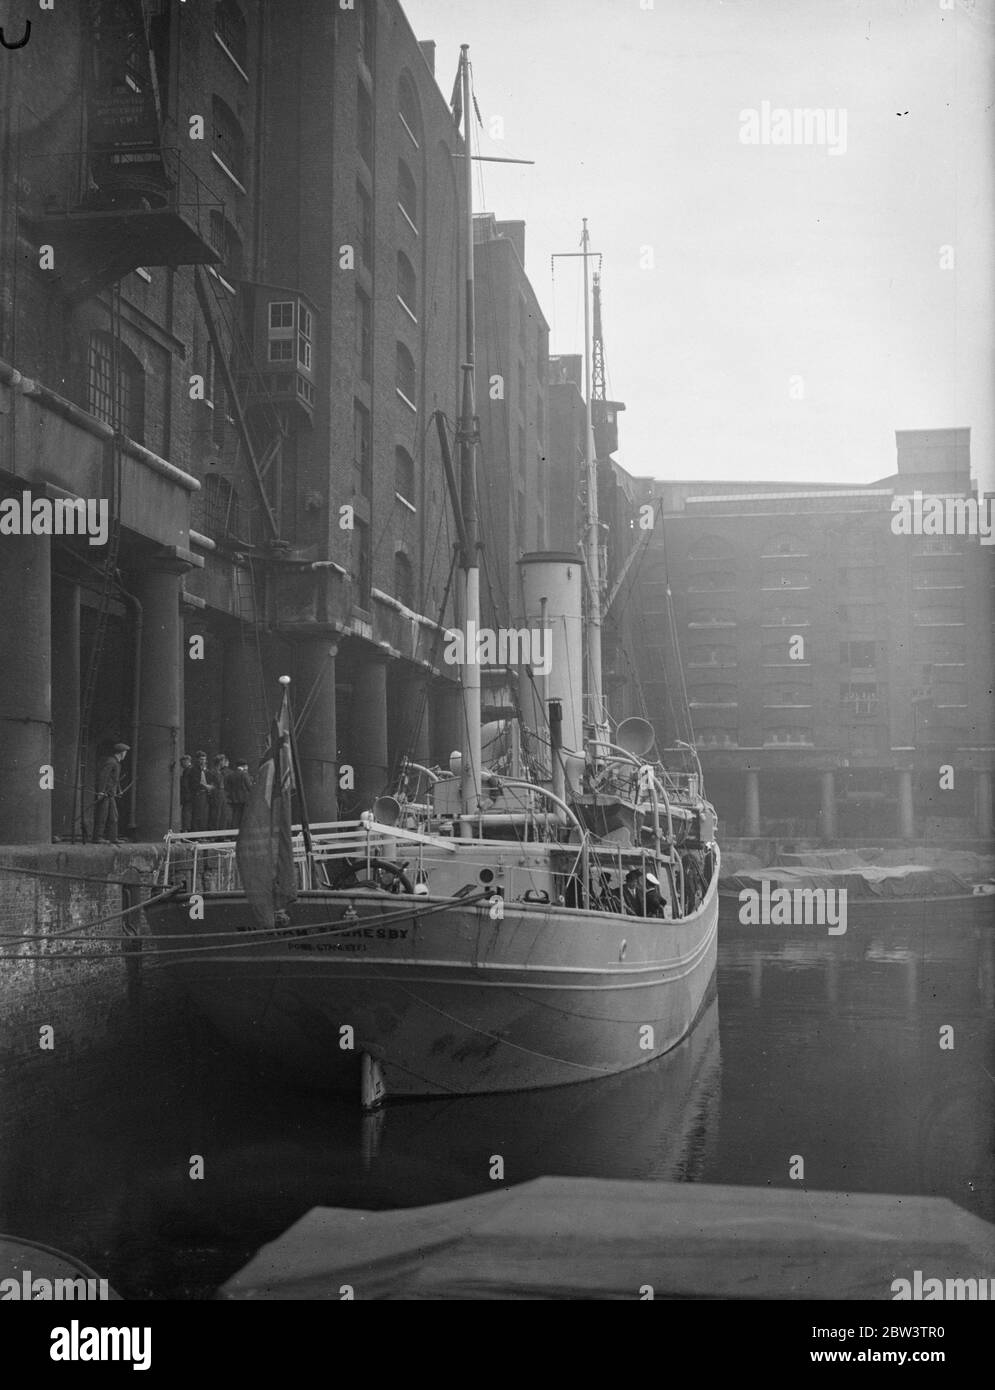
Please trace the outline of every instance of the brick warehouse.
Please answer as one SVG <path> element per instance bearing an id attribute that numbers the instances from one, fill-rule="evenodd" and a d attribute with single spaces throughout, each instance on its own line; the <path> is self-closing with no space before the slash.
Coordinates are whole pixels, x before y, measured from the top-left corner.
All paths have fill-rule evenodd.
<path id="1" fill-rule="evenodd" d="M 641 573 L 642 679 L 662 743 L 690 736 L 671 692 L 678 681 L 674 647 L 680 652 L 694 733 L 711 794 L 732 833 L 816 836 L 831 839 L 921 838 L 948 842 L 992 835 L 992 773 L 995 766 L 995 702 L 992 689 L 995 553 L 975 535 L 904 536 L 892 533 L 892 499 L 915 492 L 964 498 L 977 495 L 970 473 L 968 429 L 897 432 L 897 472 L 865 486 L 640 481 L 644 492 L 662 511 Z M 673 629 L 666 599 L 668 583 L 673 593 Z"/>
<path id="2" fill-rule="evenodd" d="M 107 548 L 76 537 L 4 536 L 0 554 L 6 602 L 0 644 L 6 679 L 0 699 L 0 761 L 5 777 L 0 842 L 29 843 L 80 835 L 88 820 L 96 761 L 117 738 L 132 744 L 122 829 L 147 840 L 178 824 L 178 754 L 199 747 L 254 759 L 281 672 L 294 676 L 298 705 L 310 702 L 300 748 L 314 821 L 354 809 L 382 790 L 403 750 L 442 760 L 459 741 L 452 674 L 440 663 L 442 610 L 454 542 L 432 412 L 457 416 L 460 318 L 458 134 L 433 74 L 434 46 L 417 42 L 395 0 L 339 8 L 314 0 L 272 5 L 105 1 L 47 16 L 24 51 L 5 57 L 0 285 L 0 469 L 5 497 L 108 499 L 115 522 Z M 39 768 L 55 766 L 55 793 L 39 787 Z"/>

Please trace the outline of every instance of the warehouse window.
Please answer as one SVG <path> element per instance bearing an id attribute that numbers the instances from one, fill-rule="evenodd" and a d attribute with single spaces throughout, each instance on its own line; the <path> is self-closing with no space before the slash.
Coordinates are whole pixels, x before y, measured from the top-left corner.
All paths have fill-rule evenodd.
<path id="1" fill-rule="evenodd" d="M 769 538 L 763 547 L 762 554 L 764 558 L 786 557 L 799 558 L 808 556 L 808 543 L 802 536 L 796 533 L 780 533 Z"/>
<path id="2" fill-rule="evenodd" d="M 244 137 L 240 123 L 231 108 L 216 94 L 212 100 L 212 117 L 213 151 L 228 173 L 241 183 L 244 176 Z"/>
<path id="3" fill-rule="evenodd" d="M 88 359 L 88 409 L 96 418 L 113 427 L 119 427 L 124 434 L 138 443 L 144 443 L 144 401 L 145 387 L 144 372 L 137 358 L 107 332 L 96 332 L 90 335 Z M 115 415 L 115 378 L 117 385 L 117 419 Z"/>
<path id="4" fill-rule="evenodd" d="M 849 682 L 840 685 L 840 702 L 845 714 L 867 717 L 877 715 L 879 706 L 878 688 L 876 683 L 857 683 Z"/>
<path id="5" fill-rule="evenodd" d="M 373 345 L 371 300 L 363 291 L 357 289 L 355 304 L 356 326 L 356 349 L 360 379 L 368 384 L 372 378 L 372 353 Z"/>
<path id="6" fill-rule="evenodd" d="M 268 347 L 268 357 L 271 362 L 293 361 L 293 344 L 295 320 L 295 305 L 293 301 L 274 301 L 269 304 Z"/>
<path id="7" fill-rule="evenodd" d="M 413 459 L 406 449 L 398 445 L 395 450 L 395 492 L 412 505 L 416 503 L 415 488 L 415 467 Z"/>
<path id="8" fill-rule="evenodd" d="M 357 181 L 357 239 L 361 262 L 367 269 L 372 268 L 373 260 L 373 219 L 372 200 L 363 185 Z"/>
<path id="9" fill-rule="evenodd" d="M 709 570 L 697 571 L 690 580 L 687 587 L 687 592 L 730 591 L 735 591 L 737 587 L 735 572 L 728 570 Z"/>
<path id="10" fill-rule="evenodd" d="M 398 107 L 400 120 L 403 127 L 414 146 L 418 148 L 421 127 L 417 96 L 411 79 L 405 74 L 400 77 L 398 88 Z"/>
<path id="11" fill-rule="evenodd" d="M 242 245 L 241 240 L 232 224 L 217 209 L 210 212 L 210 238 L 212 247 L 217 251 L 221 259 L 220 270 L 229 278 L 233 280 L 241 278 L 242 272 Z"/>
<path id="12" fill-rule="evenodd" d="M 875 665 L 875 643 L 871 641 L 857 641 L 841 642 L 840 647 L 840 663 L 855 669 L 872 669 Z"/>
<path id="13" fill-rule="evenodd" d="M 372 174 L 374 161 L 373 112 L 372 100 L 363 83 L 357 82 L 357 142 L 358 152 Z"/>
<path id="14" fill-rule="evenodd" d="M 688 551 L 690 560 L 708 560 L 728 557 L 730 547 L 724 538 L 706 535 L 696 538 L 692 543 Z"/>
<path id="15" fill-rule="evenodd" d="M 396 385 L 398 393 L 412 409 L 416 409 L 417 382 L 416 369 L 413 357 L 404 344 L 398 342 L 396 354 Z"/>
<path id="16" fill-rule="evenodd" d="M 414 604 L 414 582 L 412 565 L 407 556 L 402 552 L 398 551 L 395 555 L 394 576 L 394 597 L 407 608 L 412 608 Z"/>
<path id="17" fill-rule="evenodd" d="M 411 262 L 403 252 L 398 252 L 397 261 L 397 295 L 403 306 L 413 318 L 417 318 L 417 287 L 416 274 Z"/>
<path id="18" fill-rule="evenodd" d="M 356 494 L 369 498 L 372 491 L 371 438 L 370 414 L 359 401 L 354 401 L 354 468 L 353 487 Z"/>
<path id="19" fill-rule="evenodd" d="M 691 646 L 688 652 L 688 665 L 693 666 L 714 666 L 718 667 L 736 664 L 736 647 L 730 644 L 696 644 Z"/>
<path id="20" fill-rule="evenodd" d="M 410 169 L 403 159 L 398 160 L 398 173 L 397 196 L 398 205 L 413 229 L 417 231 L 418 223 L 418 203 L 416 182 Z"/>
<path id="21" fill-rule="evenodd" d="M 364 605 L 368 602 L 372 581 L 372 559 L 370 545 L 369 526 L 356 518 L 354 530 L 354 574 L 357 582 L 359 602 Z"/>
<path id="22" fill-rule="evenodd" d="M 298 341 L 298 365 L 307 371 L 311 371 L 312 361 L 313 331 L 313 321 L 311 311 L 303 304 L 299 304 Z"/>
<path id="23" fill-rule="evenodd" d="M 247 31 L 246 22 L 240 8 L 231 0 L 219 0 L 214 9 L 214 33 L 237 63 L 244 69 L 247 59 Z"/>
<path id="24" fill-rule="evenodd" d="M 358 46 L 364 63 L 371 74 L 374 68 L 375 46 L 374 26 L 372 10 L 375 6 L 375 0 L 359 0 L 357 11 L 358 37 Z"/>
<path id="25" fill-rule="evenodd" d="M 229 480 L 216 474 L 209 474 L 204 481 L 202 508 L 202 522 L 205 534 L 216 541 L 239 535 L 239 508 L 238 495 Z"/>

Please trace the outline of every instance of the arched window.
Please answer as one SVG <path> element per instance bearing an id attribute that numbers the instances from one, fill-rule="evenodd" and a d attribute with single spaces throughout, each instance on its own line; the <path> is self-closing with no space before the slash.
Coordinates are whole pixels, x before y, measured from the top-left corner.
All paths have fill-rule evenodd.
<path id="1" fill-rule="evenodd" d="M 231 175 L 241 182 L 244 176 L 244 137 L 240 123 L 231 108 L 215 94 L 212 99 L 212 119 L 213 149 L 215 154 Z"/>
<path id="2" fill-rule="evenodd" d="M 229 480 L 213 472 L 205 478 L 202 496 L 202 523 L 205 534 L 216 541 L 239 535 L 239 510 L 238 495 Z"/>
<path id="3" fill-rule="evenodd" d="M 362 0 L 357 9 L 358 46 L 364 62 L 371 75 L 374 68 L 375 45 L 374 22 L 374 13 L 375 5 L 367 3 Z"/>
<path id="4" fill-rule="evenodd" d="M 143 367 L 130 351 L 106 332 L 95 332 L 90 335 L 88 357 L 88 410 L 98 419 L 122 432 L 137 443 L 144 443 L 145 384 Z M 115 404 L 115 380 L 117 399 Z"/>
<path id="5" fill-rule="evenodd" d="M 238 279 L 242 277 L 243 264 L 242 242 L 233 225 L 217 209 L 210 212 L 210 234 L 211 244 L 221 258 L 221 272 L 230 279 Z"/>
<path id="6" fill-rule="evenodd" d="M 356 192 L 357 203 L 356 210 L 356 235 L 362 263 L 366 268 L 372 268 L 373 260 L 373 205 L 369 194 L 361 182 L 357 179 Z"/>
<path id="7" fill-rule="evenodd" d="M 413 571 L 410 560 L 403 552 L 397 551 L 395 555 L 394 574 L 394 597 L 407 608 L 413 608 L 414 602 L 414 582 Z"/>
<path id="8" fill-rule="evenodd" d="M 398 392 L 412 408 L 416 410 L 417 384 L 416 370 L 414 360 L 410 352 L 404 344 L 399 342 L 397 346 L 396 357 L 396 384 Z"/>
<path id="9" fill-rule="evenodd" d="M 403 251 L 397 254 L 397 294 L 403 305 L 413 317 L 417 318 L 417 284 L 415 270 L 410 260 Z"/>
<path id="10" fill-rule="evenodd" d="M 398 160 L 398 183 L 397 190 L 398 205 L 416 232 L 418 225 L 418 203 L 416 182 L 410 169 L 403 159 Z"/>
<path id="11" fill-rule="evenodd" d="M 415 146 L 419 146 L 421 134 L 421 121 L 417 95 L 411 78 L 406 74 L 401 75 L 398 86 L 398 109 L 401 122 L 409 138 Z"/>
<path id="12" fill-rule="evenodd" d="M 214 32 L 238 64 L 244 68 L 247 58 L 247 31 L 246 22 L 239 6 L 232 0 L 217 0 L 214 11 Z"/>
<path id="13" fill-rule="evenodd" d="M 405 448 L 397 446 L 395 450 L 395 491 L 412 505 L 416 504 L 415 485 L 415 467 L 413 459 Z"/>
<path id="14" fill-rule="evenodd" d="M 373 122 L 373 105 L 372 100 L 361 79 L 357 84 L 357 147 L 360 155 L 369 170 L 373 173 L 374 153 Z"/>

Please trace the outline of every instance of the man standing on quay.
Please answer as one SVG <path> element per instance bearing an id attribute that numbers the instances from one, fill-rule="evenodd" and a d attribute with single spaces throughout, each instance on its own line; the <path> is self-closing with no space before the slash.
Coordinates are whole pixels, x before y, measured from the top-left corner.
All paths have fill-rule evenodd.
<path id="1" fill-rule="evenodd" d="M 181 801 L 185 798 L 189 808 L 189 826 L 184 827 L 196 832 L 208 829 L 209 813 L 209 794 L 211 785 L 207 765 L 207 753 L 199 749 L 195 754 L 196 764 L 185 769 L 181 776 Z"/>
<path id="2" fill-rule="evenodd" d="M 99 766 L 97 776 L 97 797 L 94 815 L 93 838 L 95 842 L 118 843 L 118 822 L 117 799 L 121 792 L 121 766 L 130 746 L 120 741 L 114 745 L 113 751 Z"/>

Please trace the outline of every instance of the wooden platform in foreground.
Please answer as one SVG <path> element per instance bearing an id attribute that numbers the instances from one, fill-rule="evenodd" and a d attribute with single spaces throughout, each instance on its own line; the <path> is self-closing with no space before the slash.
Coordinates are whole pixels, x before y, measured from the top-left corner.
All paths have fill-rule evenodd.
<path id="1" fill-rule="evenodd" d="M 315 1208 L 256 1256 L 217 1292 L 222 1299 L 341 1299 L 346 1285 L 357 1299 L 641 1299 L 650 1285 L 655 1299 L 892 1300 L 892 1281 L 937 1278 L 981 1281 L 995 1278 L 995 1227 L 942 1198 L 546 1177 L 522 1185 L 447 1204 L 385 1212 Z"/>

